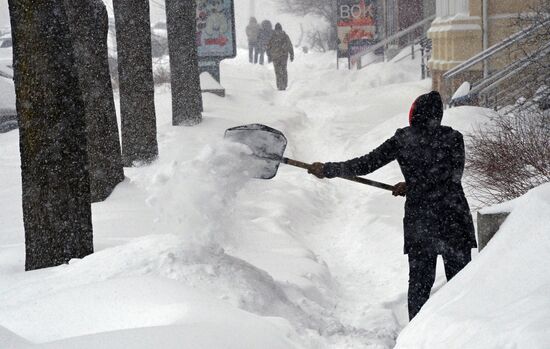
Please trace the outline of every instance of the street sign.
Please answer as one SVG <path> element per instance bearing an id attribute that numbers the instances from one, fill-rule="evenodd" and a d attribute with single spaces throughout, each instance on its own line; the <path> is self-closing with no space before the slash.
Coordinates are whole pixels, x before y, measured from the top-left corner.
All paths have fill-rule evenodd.
<path id="1" fill-rule="evenodd" d="M 375 0 L 337 0 L 337 19 L 338 47 L 338 57 L 349 57 L 349 43 L 353 41 L 362 42 L 365 40 L 372 40 L 376 39 Z"/>
<path id="2" fill-rule="evenodd" d="M 221 60 L 225 58 L 232 58 L 236 56 L 236 47 L 235 24 L 234 5 L 233 0 L 196 0 L 197 7 L 196 12 L 197 34 L 196 32 L 197 48 L 199 60 Z"/>

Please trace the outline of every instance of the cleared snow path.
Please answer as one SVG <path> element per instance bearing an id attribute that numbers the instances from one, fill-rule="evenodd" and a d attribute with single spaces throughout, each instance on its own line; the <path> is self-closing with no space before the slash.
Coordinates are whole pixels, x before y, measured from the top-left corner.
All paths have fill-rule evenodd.
<path id="1" fill-rule="evenodd" d="M 0 158 L 6 166 L 0 172 L 3 194 L 0 245 L 0 327 L 13 341 L 28 340 L 38 344 L 50 341 L 60 348 L 84 348 L 81 343 L 105 341 L 113 348 L 125 347 L 143 330 L 142 336 L 163 336 L 176 346 L 181 340 L 183 326 L 194 325 L 194 348 L 210 348 L 210 333 L 219 333 L 216 344 L 231 340 L 233 347 L 250 347 L 250 343 L 238 339 L 251 332 L 255 348 L 393 348 L 398 334 L 407 321 L 405 302 L 407 283 L 407 259 L 402 253 L 402 200 L 385 191 L 342 180 L 319 180 L 298 168 L 282 165 L 276 177 L 270 181 L 252 180 L 244 176 L 231 148 L 221 142 L 225 129 L 241 124 L 262 123 L 283 131 L 289 141 L 285 156 L 306 162 L 340 160 L 365 154 L 406 124 L 408 107 L 415 97 L 429 89 L 429 81 L 418 81 L 418 62 L 378 64 L 359 72 L 336 71 L 333 54 L 297 54 L 295 62 L 289 65 L 289 90 L 282 92 L 276 91 L 273 67 L 248 65 L 244 51 L 236 59 L 222 63 L 222 84 L 227 90 L 226 98 L 205 94 L 204 122 L 194 127 L 171 127 L 169 89 L 156 89 L 159 160 L 149 166 L 124 169 L 127 178 L 105 202 L 93 205 L 95 254 L 67 265 L 23 274 L 24 243 L 20 204 L 20 183 L 16 131 L 0 136 Z M 392 184 L 402 179 L 395 163 L 368 177 Z M 59 309 L 70 309 L 79 308 L 78 317 L 60 317 Z"/>
<path id="2" fill-rule="evenodd" d="M 403 199 L 394 197 L 388 192 L 340 180 L 319 180 L 301 170 L 282 166 L 279 173 L 292 172 L 299 173 L 294 179 L 303 182 L 313 182 L 314 190 L 305 193 L 308 199 L 322 207 L 318 210 L 323 213 L 309 230 L 303 232 L 304 243 L 327 264 L 334 281 L 333 308 L 330 315 L 342 323 L 342 327 L 325 338 L 330 346 L 341 348 L 371 347 L 376 348 L 392 348 L 399 331 L 407 322 L 406 302 L 407 270 L 406 257 L 402 253 L 401 227 Z M 275 91 L 272 67 L 266 67 L 259 73 L 268 86 L 256 91 L 260 98 L 267 98 L 266 91 L 272 90 L 271 104 L 287 113 L 280 123 L 289 142 L 286 155 L 305 162 L 341 160 L 364 154 L 392 135 L 396 128 L 405 126 L 408 107 L 414 98 L 428 89 L 430 83 L 414 81 L 416 72 L 406 74 L 407 67 L 386 64 L 363 72 L 335 71 L 328 61 L 325 69 L 319 69 L 322 64 L 308 64 L 309 56 L 302 56 L 289 66 L 289 88 L 284 92 Z M 370 177 L 393 184 L 402 179 L 397 166 L 393 165 Z"/>

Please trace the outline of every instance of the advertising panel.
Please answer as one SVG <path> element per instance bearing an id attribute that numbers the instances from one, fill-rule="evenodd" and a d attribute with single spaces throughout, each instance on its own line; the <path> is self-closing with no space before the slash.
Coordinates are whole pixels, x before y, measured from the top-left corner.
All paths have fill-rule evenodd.
<path id="1" fill-rule="evenodd" d="M 338 18 L 337 23 L 337 30 L 339 42 L 338 47 L 338 57 L 347 57 L 349 54 L 349 46 L 350 42 L 363 43 L 367 44 L 375 39 L 376 33 L 375 4 L 375 0 L 338 0 L 337 3 Z M 355 45 L 356 50 L 358 45 Z"/>
<path id="2" fill-rule="evenodd" d="M 198 55 L 199 59 L 216 59 L 231 58 L 236 56 L 236 45 L 233 0 L 196 0 L 197 7 L 196 12 L 197 31 L 196 35 Z"/>

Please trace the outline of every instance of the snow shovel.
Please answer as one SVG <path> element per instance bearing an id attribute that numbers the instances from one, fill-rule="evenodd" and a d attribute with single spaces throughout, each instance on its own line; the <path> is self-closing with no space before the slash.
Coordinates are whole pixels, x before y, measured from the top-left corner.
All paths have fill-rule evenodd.
<path id="1" fill-rule="evenodd" d="M 230 128 L 225 131 L 224 138 L 234 142 L 243 144 L 248 146 L 252 152 L 250 168 L 253 169 L 253 178 L 270 179 L 276 175 L 280 163 L 302 168 L 308 170 L 311 166 L 311 164 L 306 163 L 284 157 L 283 154 L 287 144 L 287 140 L 281 132 L 265 125 L 259 124 L 249 124 Z M 344 179 L 392 191 L 394 186 L 387 184 L 360 177 L 339 177 Z"/>

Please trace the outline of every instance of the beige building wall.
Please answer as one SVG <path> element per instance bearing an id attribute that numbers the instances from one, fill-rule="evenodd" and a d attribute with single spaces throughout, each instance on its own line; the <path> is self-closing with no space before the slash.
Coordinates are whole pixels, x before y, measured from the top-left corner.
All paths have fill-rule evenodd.
<path id="1" fill-rule="evenodd" d="M 483 0 L 436 0 L 436 10 L 437 16 L 428 32 L 428 37 L 432 39 L 433 50 L 431 59 L 428 64 L 432 72 L 432 86 L 434 90 L 439 90 L 446 99 L 464 80 L 471 80 L 482 76 L 482 65 L 474 67 L 470 72 L 453 82 L 446 91 L 443 85 L 442 75 L 449 70 L 483 50 L 483 29 L 482 8 Z M 488 47 L 492 46 L 520 29 L 513 25 L 519 13 L 529 12 L 532 7 L 536 4 L 538 0 L 488 0 Z M 490 68 L 494 70 L 507 63 L 502 59 L 493 61 Z"/>

